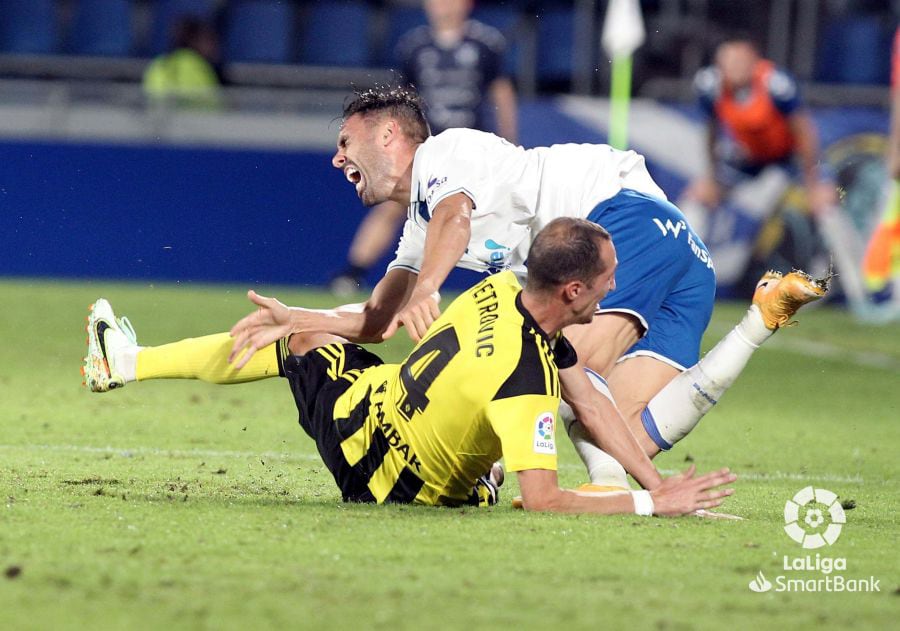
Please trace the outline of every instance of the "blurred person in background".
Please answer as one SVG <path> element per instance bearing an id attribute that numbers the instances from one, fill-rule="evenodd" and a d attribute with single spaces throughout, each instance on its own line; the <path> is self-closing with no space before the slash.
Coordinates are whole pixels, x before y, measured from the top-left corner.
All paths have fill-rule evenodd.
<path id="1" fill-rule="evenodd" d="M 707 172 L 690 183 L 678 204 L 699 236 L 706 241 L 716 259 L 720 283 L 728 284 L 743 274 L 750 257 L 753 242 L 766 219 L 774 212 L 798 171 L 807 195 L 807 205 L 812 213 L 823 213 L 837 202 L 835 186 L 820 173 L 818 133 L 814 123 L 803 105 L 797 82 L 772 62 L 761 57 L 755 44 L 744 36 L 733 36 L 716 47 L 714 65 L 699 70 L 694 83 L 701 109 L 707 117 Z M 742 234 L 726 233 L 742 223 L 754 227 Z M 718 221 L 711 217 L 718 210 L 732 216 Z"/>
<path id="2" fill-rule="evenodd" d="M 875 292 L 883 291 L 894 278 L 900 279 L 900 27 L 895 33 L 892 56 L 892 66 L 891 81 L 892 89 L 890 131 L 886 158 L 888 174 L 891 180 L 883 215 L 870 238 L 863 262 L 863 272 L 868 289 Z M 894 301 L 900 300 L 895 288 Z"/>
<path id="3" fill-rule="evenodd" d="M 220 91 L 222 80 L 219 65 L 219 45 L 218 34 L 211 24 L 195 16 L 182 16 L 173 25 L 172 50 L 154 59 L 145 71 L 143 78 L 143 90 L 152 101 L 170 100 L 177 105 L 199 107 L 216 107 L 220 105 Z"/>
<path id="4" fill-rule="evenodd" d="M 473 0 L 424 0 L 423 5 L 429 25 L 415 28 L 402 37 L 397 47 L 396 55 L 405 84 L 414 85 L 426 104 L 428 121 L 434 135 L 450 128 L 469 128 L 495 132 L 515 145 L 517 141 L 517 100 L 513 82 L 503 71 L 506 45 L 503 35 L 495 29 L 470 18 L 474 5 Z M 395 241 L 395 237 L 406 216 L 406 208 L 393 202 L 386 202 L 372 208 L 361 223 L 351 244 L 345 269 L 330 282 L 334 294 L 347 295 L 361 288 L 363 277 Z"/>

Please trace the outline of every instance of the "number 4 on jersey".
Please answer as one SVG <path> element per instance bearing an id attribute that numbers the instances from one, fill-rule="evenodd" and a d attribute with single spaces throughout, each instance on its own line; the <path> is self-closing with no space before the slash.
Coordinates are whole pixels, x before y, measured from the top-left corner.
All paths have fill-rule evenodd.
<path id="1" fill-rule="evenodd" d="M 458 337 L 454 328 L 448 325 L 421 343 L 413 352 L 401 368 L 400 376 L 405 393 L 398 406 L 399 412 L 408 423 L 414 414 L 423 412 L 429 404 L 429 399 L 426 393 L 434 381 L 445 368 L 460 349 Z M 417 370 L 413 375 L 413 368 Z"/>

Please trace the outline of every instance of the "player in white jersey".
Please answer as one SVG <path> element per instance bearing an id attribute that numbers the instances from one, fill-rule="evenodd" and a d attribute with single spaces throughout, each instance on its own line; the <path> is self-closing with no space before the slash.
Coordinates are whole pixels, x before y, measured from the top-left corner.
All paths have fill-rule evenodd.
<path id="1" fill-rule="evenodd" d="M 644 166 L 644 158 L 633 151 L 617 151 L 606 145 L 570 144 L 526 150 L 491 134 L 469 129 L 451 129 L 429 138 L 417 149 L 412 166 L 412 184 L 408 217 L 396 257 L 387 270 L 399 267 L 418 272 L 423 261 L 426 234 L 431 218 L 431 211 L 444 200 L 460 192 L 472 201 L 469 244 L 456 266 L 478 271 L 490 272 L 510 268 L 523 279 L 525 274 L 525 258 L 532 239 L 547 223 L 560 216 L 587 217 L 599 202 L 610 198 L 624 188 L 665 199 L 665 195 L 652 179 Z"/>
<path id="2" fill-rule="evenodd" d="M 231 358 L 240 367 L 256 351 L 292 333 L 323 330 L 357 342 L 377 342 L 392 336 L 401 325 L 418 341 L 439 314 L 439 290 L 454 265 L 488 271 L 507 269 L 523 272 L 528 246 L 541 227 L 557 216 L 586 217 L 610 230 L 618 253 L 617 288 L 603 300 L 592 323 L 566 330 L 598 389 L 616 402 L 644 453 L 637 455 L 627 449 L 635 440 L 604 445 L 602 429 L 568 420 L 569 432 L 597 487 L 625 487 L 625 472 L 617 461 L 625 463 L 641 484 L 652 489 L 662 479 L 645 461 L 686 435 L 739 375 L 753 351 L 803 305 L 824 295 L 828 281 L 815 281 L 803 273 L 767 274 L 760 282 L 750 310 L 740 324 L 698 363 L 700 339 L 711 314 L 715 285 L 713 267 L 707 249 L 648 174 L 642 157 L 633 151 L 618 151 L 605 145 L 567 145 L 524 150 L 488 133 L 451 129 L 431 139 L 417 95 L 409 89 L 387 88 L 364 92 L 346 106 L 332 165 L 342 170 L 366 206 L 390 200 L 409 204 L 409 215 L 395 260 L 366 303 L 322 311 L 293 308 L 288 322 L 274 317 L 276 302 L 249 294 L 260 309 L 239 322 L 232 330 L 235 340 Z M 599 443 L 613 458 L 596 448 Z"/>

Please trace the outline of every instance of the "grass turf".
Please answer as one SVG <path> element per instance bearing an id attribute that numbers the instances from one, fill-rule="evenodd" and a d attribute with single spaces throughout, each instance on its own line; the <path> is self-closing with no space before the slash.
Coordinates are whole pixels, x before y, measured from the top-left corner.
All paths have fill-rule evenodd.
<path id="1" fill-rule="evenodd" d="M 0 317 L 0 389 L 3 393 L 0 446 L 0 625 L 6 628 L 411 628 L 429 625 L 450 628 L 736 628 L 889 627 L 900 612 L 897 562 L 900 327 L 860 326 L 842 312 L 823 307 L 802 314 L 800 327 L 780 332 L 753 360 L 736 386 L 693 434 L 657 462 L 666 471 L 681 469 L 692 459 L 702 471 L 728 464 L 742 476 L 724 509 L 747 518 L 741 522 L 525 514 L 509 508 L 517 484 L 509 479 L 501 506 L 486 510 L 343 505 L 310 440 L 299 429 L 290 393 L 280 380 L 224 387 L 195 382 L 147 382 L 105 395 L 91 395 L 78 384 L 86 307 L 97 295 L 107 296 L 120 314 L 129 314 L 143 344 L 152 344 L 224 330 L 249 309 L 239 289 L 227 287 L 129 285 L 3 281 L 0 288 L 9 299 Z M 806 552 L 782 532 L 784 502 L 810 483 L 856 503 L 835 546 Z M 767 577 L 824 578 L 818 571 L 783 571 L 782 558 L 815 555 L 847 558 L 846 578 L 880 578 L 880 593 L 752 593 L 747 584 L 761 570 Z M 569 487 L 585 481 L 579 460 L 563 438 L 560 459 L 560 480 Z M 736 323 L 743 305 L 719 305 L 706 346 Z M 296 304 L 330 304 L 327 295 L 281 290 L 277 295 Z M 389 360 L 400 360 L 410 345 L 400 336 L 377 351 Z"/>

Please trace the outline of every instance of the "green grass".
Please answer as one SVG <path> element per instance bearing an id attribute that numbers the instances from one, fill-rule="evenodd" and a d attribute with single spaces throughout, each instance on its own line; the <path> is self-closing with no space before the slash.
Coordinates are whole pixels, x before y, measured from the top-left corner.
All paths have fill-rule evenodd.
<path id="1" fill-rule="evenodd" d="M 747 518 L 741 522 L 525 514 L 509 508 L 516 480 L 508 482 L 501 506 L 486 511 L 344 505 L 310 442 L 298 427 L 292 397 L 280 379 L 224 388 L 197 382 L 147 382 L 101 396 L 83 391 L 78 374 L 83 348 L 85 307 L 100 294 L 130 318 L 146 345 L 225 330 L 249 309 L 241 288 L 4 281 L 0 289 L 7 298 L 0 319 L 0 390 L 3 394 L 0 430 L 0 570 L 17 576 L 0 577 L 0 625 L 4 628 L 504 628 L 888 628 L 900 613 L 897 549 L 900 391 L 900 327 L 867 327 L 828 307 L 805 312 L 798 327 L 782 332 L 755 356 L 739 382 L 695 432 L 657 462 L 665 470 L 681 469 L 690 458 L 703 470 L 728 465 L 743 476 L 724 509 Z M 810 483 L 856 501 L 840 540 L 819 554 L 847 558 L 846 578 L 875 575 L 882 592 L 865 594 L 752 593 L 747 583 L 761 570 L 772 581 L 781 571 L 782 555 L 805 555 L 782 531 L 784 502 Z M 567 444 L 560 452 L 560 480 L 571 487 L 584 481 L 583 469 Z M 745 307 L 721 304 L 710 329 L 717 338 L 735 322 Z M 284 301 L 309 305 L 331 303 L 324 295 L 279 290 Z M 401 358 L 410 346 L 402 337 L 379 350 L 389 361 Z M 817 578 L 817 572 L 796 572 L 797 577 Z"/>

